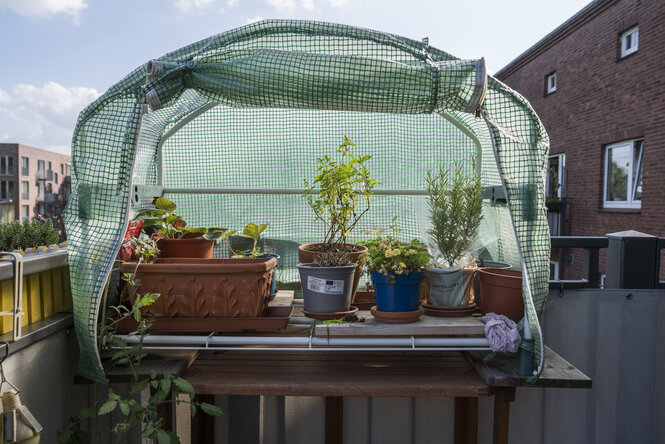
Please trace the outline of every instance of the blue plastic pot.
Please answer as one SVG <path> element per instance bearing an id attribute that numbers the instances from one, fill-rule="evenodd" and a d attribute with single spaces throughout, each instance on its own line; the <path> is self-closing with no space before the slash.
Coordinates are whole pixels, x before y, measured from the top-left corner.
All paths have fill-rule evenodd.
<path id="1" fill-rule="evenodd" d="M 377 310 L 385 312 L 405 312 L 418 310 L 420 287 L 425 275 L 425 271 L 421 272 L 399 275 L 395 275 L 391 277 L 375 272 L 371 272 L 371 279 L 374 284 Z"/>
<path id="2" fill-rule="evenodd" d="M 271 287 L 270 294 L 274 296 L 275 295 L 277 291 L 276 287 L 278 274 L 278 267 L 276 266 L 275 265 L 273 278 Z M 276 258 L 279 262 L 280 256 L 280 255 L 273 253 L 268 253 L 257 256 L 257 258 Z M 246 258 L 247 257 L 251 257 L 251 253 L 245 253 Z"/>

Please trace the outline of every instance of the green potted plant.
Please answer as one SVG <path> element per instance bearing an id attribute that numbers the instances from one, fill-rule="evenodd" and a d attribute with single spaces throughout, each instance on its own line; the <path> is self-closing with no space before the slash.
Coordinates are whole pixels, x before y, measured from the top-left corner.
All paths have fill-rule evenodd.
<path id="1" fill-rule="evenodd" d="M 171 324 L 183 326 L 180 331 L 199 331 L 195 322 L 184 324 L 182 318 L 194 319 L 211 318 L 219 319 L 230 318 L 255 318 L 262 317 L 266 314 L 277 259 L 273 257 L 235 257 L 228 259 L 196 258 L 165 258 L 161 255 L 159 243 L 163 238 L 156 240 L 154 235 L 144 240 L 128 240 L 134 243 L 138 262 L 127 262 L 120 265 L 120 270 L 124 273 L 134 273 L 145 291 L 162 294 L 159 300 L 150 306 L 143 309 L 146 315 L 159 314 L 163 316 L 160 320 L 161 325 L 175 319 Z M 209 241 L 214 243 L 216 239 L 224 239 L 236 232 L 218 228 L 212 228 L 205 234 Z M 131 287 L 129 297 L 134 297 Z"/>
<path id="2" fill-rule="evenodd" d="M 482 216 L 482 186 L 480 174 L 475 173 L 475 159 L 472 163 L 473 174 L 468 175 L 464 173 L 462 165 L 458 164 L 449 169 L 440 168 L 436 173 L 428 172 L 427 180 L 429 196 L 428 200 L 432 225 L 429 234 L 435 254 L 431 265 L 428 270 L 429 288 L 429 300 L 432 305 L 441 306 L 458 306 L 468 304 L 471 285 L 475 271 L 463 271 L 470 257 L 469 249 L 477 235 Z"/>
<path id="3" fill-rule="evenodd" d="M 376 306 L 371 309 L 372 314 L 381 322 L 397 323 L 415 322 L 423 312 L 419 307 L 419 299 L 420 289 L 430 257 L 425 244 L 416 239 L 407 242 L 401 241 L 390 235 L 384 236 L 382 232 L 376 231 L 376 236 L 364 243 L 368 248 L 368 252 L 363 258 L 363 262 L 367 267 L 375 290 Z"/>
<path id="4" fill-rule="evenodd" d="M 336 161 L 327 156 L 317 159 L 316 175 L 311 183 L 305 178 L 305 196 L 315 215 L 315 219 L 324 225 L 325 231 L 323 242 L 306 244 L 299 247 L 299 258 L 301 263 L 298 267 L 300 274 L 306 313 L 343 313 L 349 310 L 353 294 L 357 288 L 361 272 L 357 265 L 360 255 L 367 252 L 366 247 L 348 243 L 347 238 L 363 216 L 369 211 L 375 185 L 380 184 L 371 177 L 366 165 L 372 156 L 355 155 L 350 151 L 355 144 L 345 135 L 343 141 L 337 151 L 341 157 Z"/>
<path id="5" fill-rule="evenodd" d="M 157 247 L 162 258 L 212 258 L 214 241 L 205 237 L 208 229 L 199 227 L 189 227 L 181 216 L 175 214 L 176 204 L 163 197 L 158 197 L 153 203 L 155 209 L 144 210 L 136 216 L 144 220 L 143 230 L 157 241 Z"/>

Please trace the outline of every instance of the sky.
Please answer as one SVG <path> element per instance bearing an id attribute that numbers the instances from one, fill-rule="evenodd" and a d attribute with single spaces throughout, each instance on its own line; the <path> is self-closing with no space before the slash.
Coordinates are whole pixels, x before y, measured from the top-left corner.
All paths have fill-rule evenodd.
<path id="1" fill-rule="evenodd" d="M 419 40 L 428 36 L 430 45 L 463 59 L 485 58 L 489 73 L 496 72 L 588 4 L 590 0 L 559 0 L 555 2 L 540 0 L 247 0 L 0 0 L 0 143 L 20 143 L 69 154 L 73 130 L 80 111 L 135 68 L 150 60 L 197 41 L 261 19 L 304 19 L 340 23 L 383 31 Z"/>

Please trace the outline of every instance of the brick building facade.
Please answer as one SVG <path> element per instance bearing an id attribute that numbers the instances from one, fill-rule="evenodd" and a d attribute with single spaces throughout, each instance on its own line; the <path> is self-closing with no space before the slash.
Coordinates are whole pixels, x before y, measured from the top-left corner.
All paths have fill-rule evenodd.
<path id="1" fill-rule="evenodd" d="M 52 152 L 16 143 L 0 143 L 0 222 L 7 222 L 13 220 L 31 219 L 38 214 L 46 217 L 59 216 L 71 193 L 71 160 L 70 156 Z"/>
<path id="2" fill-rule="evenodd" d="M 564 235 L 581 236 L 596 236 L 631 229 L 665 237 L 665 78 L 665 0 L 596 0 L 582 10 L 497 73 L 496 77 L 526 97 L 544 123 L 551 142 L 549 182 L 566 182 L 561 188 L 568 203 Z M 582 253 L 574 250 L 567 253 L 563 264 L 568 278 L 581 276 Z M 601 272 L 605 265 L 601 257 Z"/>

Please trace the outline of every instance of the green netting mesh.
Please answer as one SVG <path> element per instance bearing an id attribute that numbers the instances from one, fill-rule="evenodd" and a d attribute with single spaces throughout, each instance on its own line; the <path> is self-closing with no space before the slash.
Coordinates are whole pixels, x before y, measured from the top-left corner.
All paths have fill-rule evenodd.
<path id="1" fill-rule="evenodd" d="M 301 196 L 279 192 L 303 188 L 303 177 L 311 178 L 317 157 L 334 152 L 345 134 L 358 145 L 357 152 L 374 156 L 368 165 L 387 193 L 376 196 L 371 210 L 354 233 L 354 239 L 362 238 L 364 229 L 387 226 L 396 214 L 403 238 L 423 237 L 427 206 L 424 196 L 408 194 L 425 190 L 426 170 L 463 161 L 469 174 L 476 155 L 485 187 L 504 186 L 509 205 L 484 204 L 483 241 L 492 259 L 521 266 L 525 275 L 524 297 L 542 368 L 542 341 L 538 318 L 545 301 L 549 271 L 549 234 L 544 207 L 544 182 L 549 141 L 543 127 L 526 100 L 486 74 L 483 61 L 463 61 L 423 43 L 388 34 L 341 25 L 296 21 L 262 21 L 203 40 L 139 67 L 81 113 L 73 139 L 73 194 L 65 212 L 76 328 L 81 351 L 80 374 L 104 382 L 97 350 L 97 322 L 103 288 L 120 246 L 127 222 L 137 211 L 150 205 L 154 193 L 161 190 L 178 204 L 179 212 L 192 225 L 240 228 L 250 222 L 270 224 L 265 243 L 280 255 L 280 282 L 296 281 L 297 245 L 322 239 L 322 227 L 312 222 L 312 213 Z M 222 248 L 215 250 L 217 257 L 226 254 Z"/>

